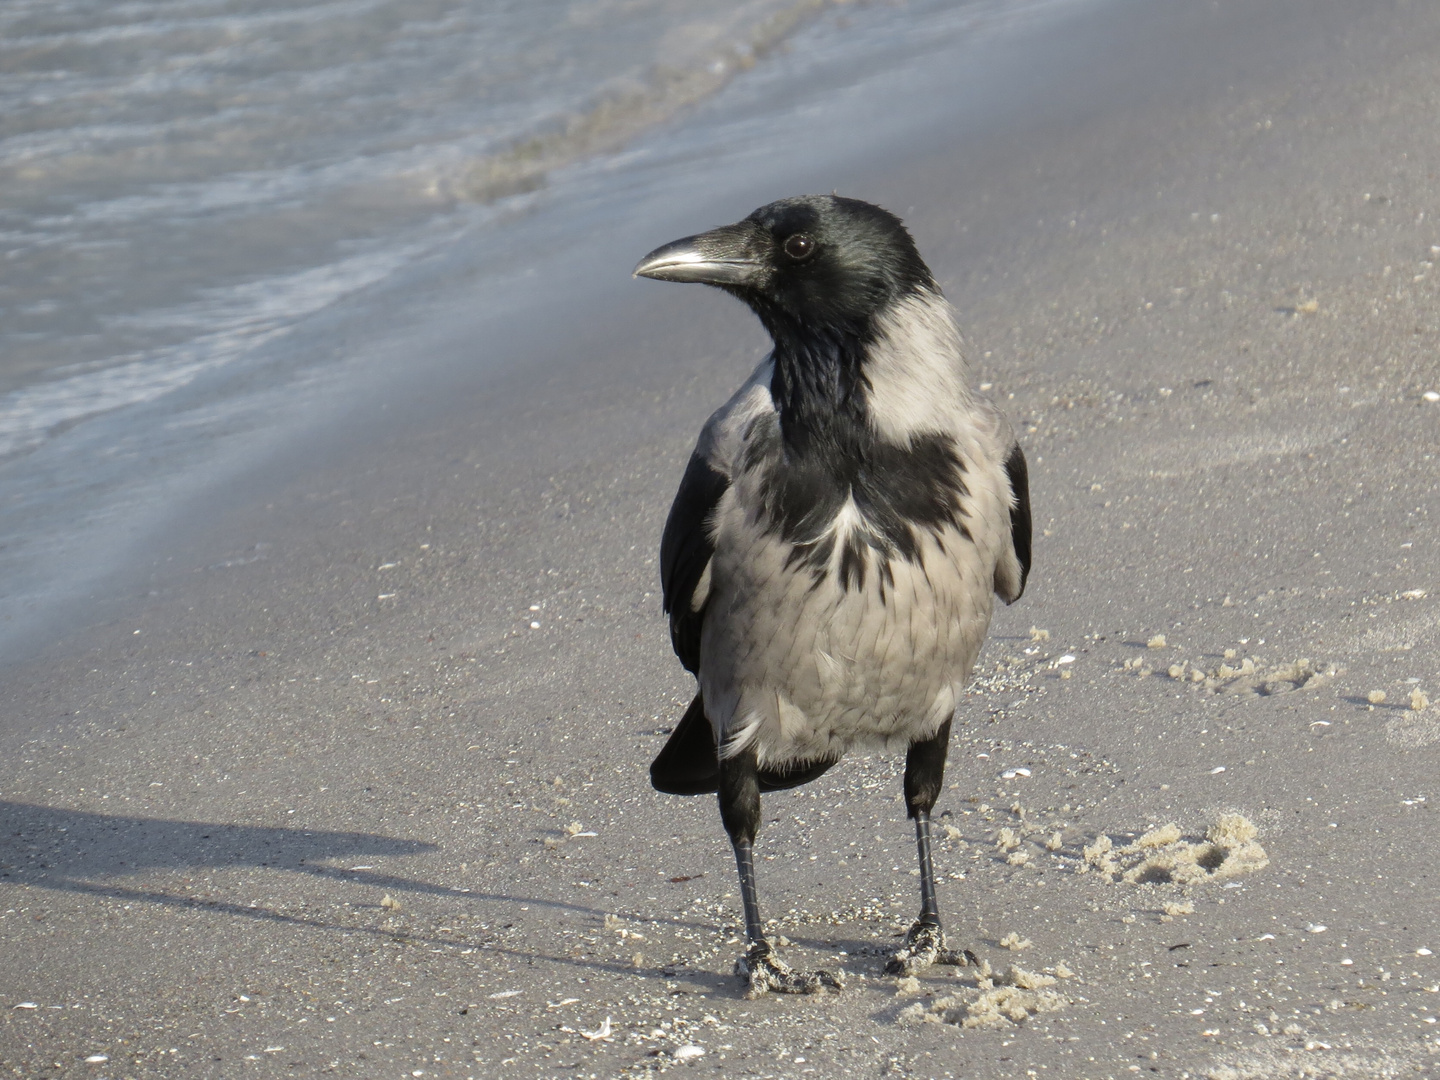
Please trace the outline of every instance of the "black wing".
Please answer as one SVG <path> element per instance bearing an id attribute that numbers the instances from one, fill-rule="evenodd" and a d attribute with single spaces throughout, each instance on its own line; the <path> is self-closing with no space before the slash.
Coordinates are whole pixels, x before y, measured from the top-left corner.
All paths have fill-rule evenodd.
<path id="1" fill-rule="evenodd" d="M 671 508 L 662 537 L 660 560 L 664 612 L 669 616 L 672 646 L 685 667 L 693 674 L 698 674 L 701 630 L 705 597 L 696 605 L 696 594 L 702 583 L 708 581 L 708 571 L 714 548 L 709 527 L 711 516 L 729 484 L 728 478 L 713 468 L 698 451 L 692 455 Z"/>
<path id="2" fill-rule="evenodd" d="M 701 631 L 705 596 L 696 605 L 697 593 L 707 577 L 714 548 L 709 528 L 710 518 L 728 485 L 728 479 L 710 466 L 698 449 L 691 457 L 667 519 L 662 538 L 660 560 L 664 612 L 669 616 L 672 647 L 688 671 L 698 675 Z M 652 787 L 661 792 L 680 795 L 696 795 L 718 791 L 719 765 L 713 731 L 704 711 L 703 698 L 698 693 L 650 768 Z"/>
<path id="3" fill-rule="evenodd" d="M 1023 593 L 1031 565 L 1032 539 L 1032 522 L 1028 478 L 1028 465 L 1018 442 L 1012 449 L 1005 462 L 1005 468 L 1015 500 L 1015 506 L 1011 509 L 1012 546 L 1020 568 L 1019 588 L 1010 602 L 1017 600 Z"/>

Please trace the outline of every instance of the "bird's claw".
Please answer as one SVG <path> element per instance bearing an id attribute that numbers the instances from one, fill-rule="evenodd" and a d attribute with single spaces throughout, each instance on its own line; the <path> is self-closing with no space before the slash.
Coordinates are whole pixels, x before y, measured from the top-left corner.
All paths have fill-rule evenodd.
<path id="1" fill-rule="evenodd" d="M 913 974 L 933 964 L 956 966 L 979 966 L 979 961 L 969 949 L 956 950 L 947 947 L 944 931 L 938 923 L 921 920 L 916 922 L 907 934 L 904 945 L 896 951 L 886 965 L 886 974 L 905 976 Z"/>
<path id="2" fill-rule="evenodd" d="M 771 991 L 793 994 L 811 994 L 820 992 L 825 986 L 839 992 L 843 987 L 843 978 L 829 971 L 797 972 L 775 956 L 773 948 L 768 942 L 759 942 L 752 945 L 746 955 L 736 961 L 734 973 L 746 981 L 746 999 L 756 999 Z"/>

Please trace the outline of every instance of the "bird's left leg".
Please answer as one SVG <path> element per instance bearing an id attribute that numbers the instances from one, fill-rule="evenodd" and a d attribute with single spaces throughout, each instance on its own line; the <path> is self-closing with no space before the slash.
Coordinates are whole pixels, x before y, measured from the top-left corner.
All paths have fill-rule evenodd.
<path id="1" fill-rule="evenodd" d="M 979 963 L 972 952 L 948 948 L 939 917 L 931 853 L 930 814 L 942 787 L 951 723 L 947 720 L 931 739 L 911 743 L 907 755 L 904 788 L 908 816 L 915 819 L 918 857 L 921 879 L 921 914 L 907 934 L 904 944 L 887 963 L 886 970 L 889 974 L 908 975 L 936 963 L 960 966 Z"/>
<path id="2" fill-rule="evenodd" d="M 745 957 L 737 961 L 734 971 L 746 981 L 746 998 L 755 999 L 772 990 L 787 993 L 815 993 L 825 986 L 838 990 L 844 985 L 836 974 L 827 971 L 797 972 L 779 959 L 765 936 L 758 906 L 753 857 L 753 845 L 761 818 L 759 772 L 756 754 L 753 749 L 719 760 L 719 801 L 722 820 L 733 845 L 739 876 L 749 947 Z"/>

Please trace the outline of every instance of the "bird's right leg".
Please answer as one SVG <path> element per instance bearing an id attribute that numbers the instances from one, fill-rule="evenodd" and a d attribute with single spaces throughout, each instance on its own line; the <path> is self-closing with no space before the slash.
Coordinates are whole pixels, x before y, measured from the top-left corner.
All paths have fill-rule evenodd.
<path id="1" fill-rule="evenodd" d="M 904 787 L 908 814 L 916 823 L 917 852 L 921 882 L 921 911 L 919 919 L 913 924 L 902 946 L 887 963 L 886 973 L 908 976 L 935 963 L 955 966 L 978 965 L 978 960 L 969 949 L 956 950 L 948 946 L 939 916 L 931 851 L 930 813 L 942 788 L 951 724 L 948 719 L 932 738 L 912 743 L 907 754 Z"/>
<path id="2" fill-rule="evenodd" d="M 745 957 L 736 962 L 736 973 L 746 980 L 746 998 L 757 998 L 772 990 L 785 993 L 815 993 L 826 985 L 839 991 L 844 983 L 837 975 L 828 971 L 796 972 L 779 959 L 765 936 L 758 904 L 753 857 L 753 844 L 758 831 L 761 813 L 758 766 L 755 751 L 747 750 L 728 758 L 720 758 L 719 801 L 722 820 L 735 852 L 749 946 Z"/>

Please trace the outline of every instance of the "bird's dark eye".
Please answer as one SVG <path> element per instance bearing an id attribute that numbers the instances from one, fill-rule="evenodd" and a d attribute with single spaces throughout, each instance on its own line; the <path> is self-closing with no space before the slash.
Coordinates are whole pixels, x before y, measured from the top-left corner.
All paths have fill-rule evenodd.
<path id="1" fill-rule="evenodd" d="M 804 234 L 793 234 L 783 242 L 783 249 L 788 256 L 797 261 L 805 259 L 814 252 L 815 244 L 810 237 Z"/>

